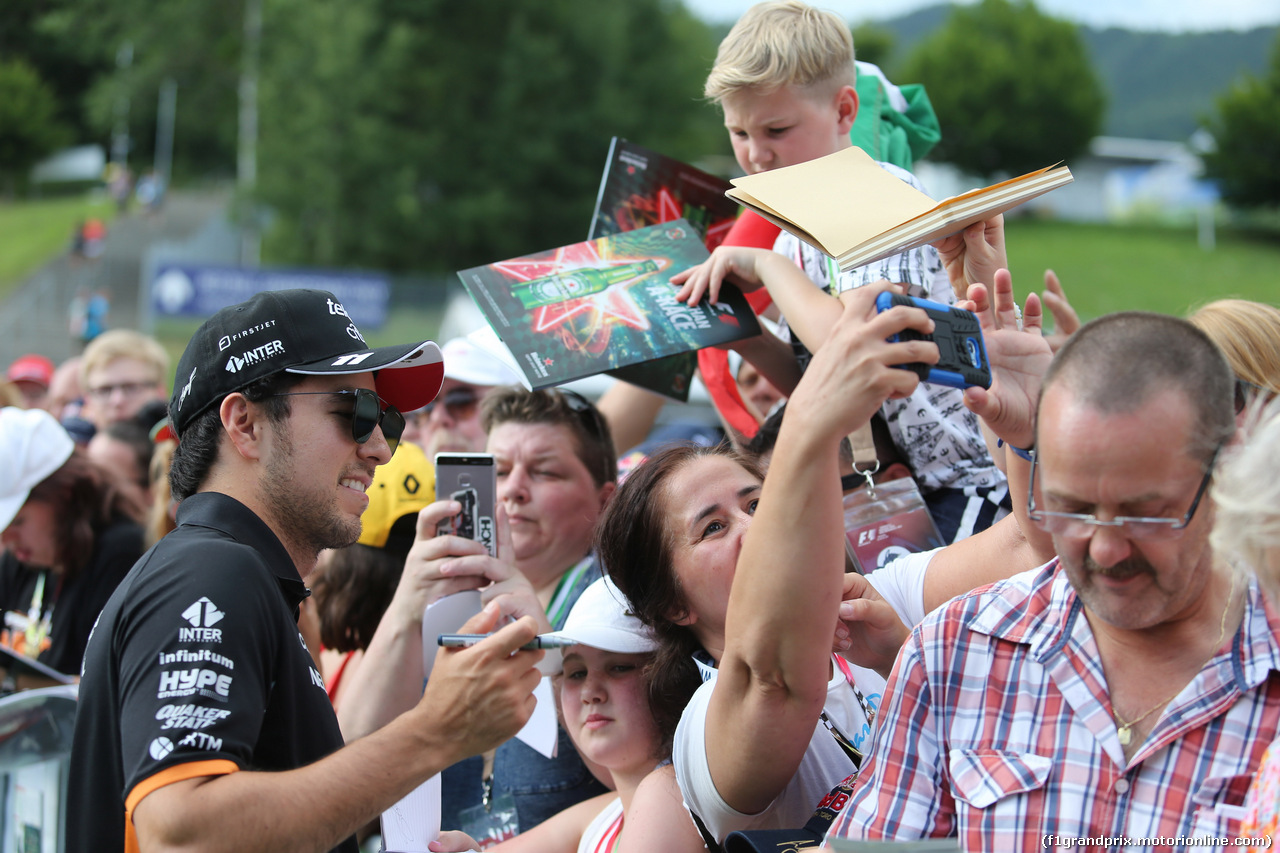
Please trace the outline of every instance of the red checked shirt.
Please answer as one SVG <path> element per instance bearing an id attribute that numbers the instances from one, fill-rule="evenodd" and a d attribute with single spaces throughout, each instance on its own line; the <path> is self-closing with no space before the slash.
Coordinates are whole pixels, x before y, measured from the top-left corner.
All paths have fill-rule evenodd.
<path id="1" fill-rule="evenodd" d="M 1280 728 L 1280 678 L 1268 676 L 1280 668 L 1280 649 L 1275 638 L 1280 622 L 1263 602 L 1255 582 L 1250 582 L 1245 617 L 1228 650 L 1216 655 L 1170 703 L 1131 762 L 1124 758 L 1094 637 L 1080 601 L 1055 560 L 1045 566 L 960 597 L 931 614 L 918 626 L 900 655 L 888 686 L 870 758 L 855 786 L 852 801 L 832 826 L 829 836 L 881 839 L 957 836 L 966 851 L 1051 849 L 1089 838 L 1081 847 L 1182 847 L 1177 837 L 1237 837 L 1252 772 Z"/>

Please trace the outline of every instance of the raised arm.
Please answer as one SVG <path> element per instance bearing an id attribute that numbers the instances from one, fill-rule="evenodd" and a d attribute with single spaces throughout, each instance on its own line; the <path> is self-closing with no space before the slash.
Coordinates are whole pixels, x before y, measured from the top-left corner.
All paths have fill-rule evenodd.
<path id="1" fill-rule="evenodd" d="M 721 284 L 727 280 L 748 292 L 765 287 L 792 329 L 808 349 L 815 352 L 828 337 L 843 309 L 842 303 L 816 286 L 792 260 L 771 250 L 723 246 L 716 249 L 709 260 L 700 265 L 673 276 L 672 283 L 682 286 L 675 298 L 695 305 L 705 293 L 713 300 L 717 298 Z"/>
<path id="2" fill-rule="evenodd" d="M 968 300 L 960 304 L 975 311 L 983 326 L 983 335 L 993 376 L 991 389 L 971 388 L 965 390 L 965 405 L 981 418 L 986 427 L 1007 444 L 1005 458 L 1013 511 L 1023 535 L 1036 554 L 1044 556 L 1035 565 L 1048 560 L 1055 553 L 1049 536 L 1028 521 L 1025 514 L 1030 464 L 1008 447 L 1029 449 L 1034 441 L 1034 417 L 1041 384 L 1054 355 L 1042 333 L 1043 309 L 1036 294 L 1028 293 L 1020 322 L 1017 316 L 1012 279 L 1008 271 L 1002 269 L 995 274 L 993 289 L 978 284 L 970 288 Z"/>
<path id="3" fill-rule="evenodd" d="M 653 427 L 667 399 L 661 395 L 624 381 L 616 381 L 597 401 L 596 406 L 608 425 L 616 453 L 621 454 L 644 441 Z"/>
<path id="4" fill-rule="evenodd" d="M 708 710 L 706 754 L 714 785 L 727 804 L 743 813 L 757 813 L 769 805 L 794 774 L 806 750 L 824 702 L 844 574 L 844 542 L 837 453 L 840 438 L 867 421 L 886 398 L 907 396 L 918 385 L 915 374 L 890 366 L 913 361 L 936 362 L 937 346 L 926 342 L 888 343 L 886 338 L 909 327 L 927 333 L 933 326 L 924 311 L 902 307 L 877 315 L 873 300 L 888 284 L 863 288 L 841 296 L 845 308 L 826 347 L 819 350 L 792 397 L 754 519 L 743 541 L 728 607 L 724 653 Z"/>

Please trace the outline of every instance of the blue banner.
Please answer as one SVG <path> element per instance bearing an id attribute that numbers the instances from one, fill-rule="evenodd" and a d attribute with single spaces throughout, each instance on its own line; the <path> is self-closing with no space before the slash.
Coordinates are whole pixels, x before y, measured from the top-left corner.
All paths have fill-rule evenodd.
<path id="1" fill-rule="evenodd" d="M 225 307 L 245 301 L 258 292 L 302 288 L 326 290 L 334 294 L 344 306 L 352 320 L 362 329 L 379 329 L 386 323 L 391 286 L 385 276 L 369 273 L 314 270 L 279 270 L 197 265 L 162 264 L 157 269 L 150 287 L 150 302 L 156 316 L 175 317 L 208 317 Z"/>

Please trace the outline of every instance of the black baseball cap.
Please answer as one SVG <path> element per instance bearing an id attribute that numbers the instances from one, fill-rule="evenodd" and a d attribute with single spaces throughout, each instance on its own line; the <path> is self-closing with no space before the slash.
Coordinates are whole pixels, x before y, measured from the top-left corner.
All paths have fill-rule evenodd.
<path id="1" fill-rule="evenodd" d="M 423 407 L 437 395 L 443 379 L 443 360 L 438 346 L 432 341 L 371 349 L 337 297 L 327 291 L 298 289 L 261 292 L 244 302 L 219 310 L 195 332 L 178 363 L 174 393 L 169 403 L 170 424 L 179 437 L 195 418 L 233 392 L 277 372 L 314 375 L 341 375 L 374 372 L 377 395 L 404 413 Z"/>

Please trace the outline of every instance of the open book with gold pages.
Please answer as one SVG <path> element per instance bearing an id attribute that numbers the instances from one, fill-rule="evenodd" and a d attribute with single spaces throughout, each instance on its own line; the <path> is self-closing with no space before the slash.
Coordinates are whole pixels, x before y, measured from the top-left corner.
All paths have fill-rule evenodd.
<path id="1" fill-rule="evenodd" d="M 935 241 L 1073 181 L 1072 174 L 1064 164 L 1048 167 L 937 202 L 887 171 L 862 150 L 854 146 L 812 161 L 731 180 L 733 187 L 725 194 L 835 259 L 840 269 L 851 269 Z"/>

